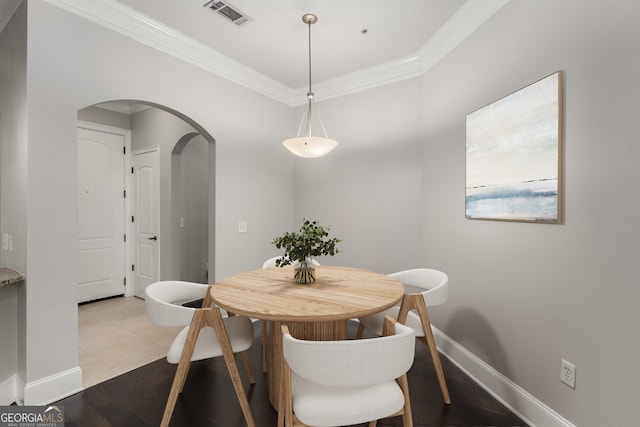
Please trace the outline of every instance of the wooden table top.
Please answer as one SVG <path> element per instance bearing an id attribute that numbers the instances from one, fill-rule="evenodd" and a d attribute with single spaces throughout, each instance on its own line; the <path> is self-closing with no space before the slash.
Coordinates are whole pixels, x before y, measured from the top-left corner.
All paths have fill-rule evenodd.
<path id="1" fill-rule="evenodd" d="M 400 282 L 386 275 L 365 270 L 344 267 L 324 266 L 316 266 L 316 282 L 309 284 L 298 284 L 293 281 L 294 272 L 291 266 L 256 270 L 235 275 L 221 280 L 211 287 L 211 295 L 216 304 L 227 310 L 244 316 L 267 320 L 298 322 L 334 321 L 366 316 L 387 309 L 400 301 L 404 293 L 404 288 Z"/>

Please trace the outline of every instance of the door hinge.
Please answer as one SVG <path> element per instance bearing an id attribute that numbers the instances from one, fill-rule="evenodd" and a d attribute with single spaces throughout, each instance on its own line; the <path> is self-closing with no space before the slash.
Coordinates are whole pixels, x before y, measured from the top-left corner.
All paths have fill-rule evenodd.
<path id="1" fill-rule="evenodd" d="M 123 190 L 123 198 L 126 198 L 126 190 Z"/>
<path id="2" fill-rule="evenodd" d="M 135 265 L 132 264 L 131 267 L 131 271 L 135 271 Z"/>
<path id="3" fill-rule="evenodd" d="M 133 224 L 134 220 L 134 216 L 131 216 L 131 221 Z"/>
<path id="4" fill-rule="evenodd" d="M 134 174 L 134 167 L 131 167 L 131 174 Z"/>
<path id="5" fill-rule="evenodd" d="M 126 288 L 126 276 L 123 280 L 124 285 Z"/>
<path id="6" fill-rule="evenodd" d="M 126 242 L 126 232 L 123 237 L 124 237 L 124 242 Z"/>
<path id="7" fill-rule="evenodd" d="M 123 146 L 123 154 L 126 154 L 126 146 Z"/>

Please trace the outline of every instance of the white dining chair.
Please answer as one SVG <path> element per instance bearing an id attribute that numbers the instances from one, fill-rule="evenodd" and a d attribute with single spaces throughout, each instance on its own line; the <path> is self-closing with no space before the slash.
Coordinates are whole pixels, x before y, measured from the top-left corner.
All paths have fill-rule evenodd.
<path id="1" fill-rule="evenodd" d="M 327 341 L 310 341 L 297 339 L 291 336 L 286 325 L 282 326 L 283 339 L 282 384 L 279 404 L 278 427 L 307 426 L 344 426 L 368 422 L 370 426 L 375 426 L 377 420 L 402 414 L 404 427 L 413 426 L 407 374 L 414 361 L 415 342 L 414 331 L 388 316 L 384 319 L 383 337 L 355 340 Z"/>
<path id="2" fill-rule="evenodd" d="M 439 355 L 435 342 L 426 306 L 432 306 L 442 304 L 446 302 L 448 295 L 449 280 L 447 275 L 442 271 L 426 268 L 418 268 L 403 271 L 388 275 L 402 283 L 405 288 L 405 293 L 400 304 L 382 312 L 369 316 L 361 318 L 356 337 L 361 338 L 365 328 L 379 335 L 382 331 L 383 319 L 387 315 L 410 327 L 416 331 L 416 337 L 421 338 L 427 345 L 429 349 L 443 398 L 446 405 L 451 403 L 450 397 Z"/>
<path id="3" fill-rule="evenodd" d="M 268 322 L 265 320 L 261 320 L 261 340 L 262 362 L 262 367 L 263 373 L 267 373 L 267 326 Z M 266 260 L 262 266 L 263 269 L 276 267 L 276 261 L 282 257 L 280 256 L 276 256 Z M 312 264 L 316 266 L 320 266 L 320 263 L 314 259 L 312 259 Z"/>
<path id="4" fill-rule="evenodd" d="M 145 302 L 148 317 L 152 323 L 162 326 L 184 326 L 171 345 L 167 353 L 167 362 L 178 365 L 160 426 L 168 426 L 179 394 L 181 393 L 188 373 L 191 361 L 223 356 L 248 427 L 255 427 L 255 423 L 242 383 L 235 359 L 234 354 L 239 352 L 243 358 L 251 384 L 255 384 L 255 378 L 249 362 L 247 351 L 252 346 L 254 334 L 251 320 L 247 317 L 231 315 L 223 318 L 219 308 L 212 304 L 208 285 L 179 281 L 160 281 L 147 286 L 145 290 L 146 297 Z M 181 304 L 198 299 L 203 299 L 202 307 L 197 309 L 184 306 Z"/>
<path id="5" fill-rule="evenodd" d="M 270 258 L 264 262 L 262 267 L 263 269 L 268 268 L 276 267 L 276 261 L 281 258 L 281 256 L 278 256 Z M 313 259 L 312 260 L 312 264 L 316 266 L 320 266 L 321 265 L 317 260 Z"/>

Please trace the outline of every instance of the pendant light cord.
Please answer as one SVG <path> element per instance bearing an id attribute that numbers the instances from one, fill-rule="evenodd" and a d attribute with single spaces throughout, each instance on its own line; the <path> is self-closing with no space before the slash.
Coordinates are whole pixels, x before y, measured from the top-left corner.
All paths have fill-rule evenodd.
<path id="1" fill-rule="evenodd" d="M 312 84 L 311 65 L 311 23 L 309 20 L 308 25 L 308 66 L 309 86 L 309 90 L 307 96 L 313 97 L 312 89 L 311 84 Z"/>
<path id="2" fill-rule="evenodd" d="M 300 137 L 302 128 L 306 122 L 305 133 L 308 137 L 312 137 L 312 127 L 311 123 L 313 115 L 312 104 L 315 104 L 314 95 L 312 91 L 312 72 L 311 49 L 311 25 L 316 22 L 317 18 L 312 15 L 303 15 L 303 21 L 307 23 L 308 27 L 308 66 L 309 88 L 307 95 L 308 100 L 306 113 L 301 121 L 297 136 Z M 328 138 L 326 130 L 320 117 L 316 112 L 315 116 L 317 117 L 325 138 Z"/>
<path id="3" fill-rule="evenodd" d="M 309 89 L 307 95 L 308 100 L 307 115 L 307 124 L 306 133 L 310 138 L 312 135 L 311 125 L 312 111 L 312 106 L 313 94 L 312 89 L 311 50 L 311 27 L 312 23 L 310 19 L 307 23 L 308 25 L 308 69 L 309 85 Z"/>

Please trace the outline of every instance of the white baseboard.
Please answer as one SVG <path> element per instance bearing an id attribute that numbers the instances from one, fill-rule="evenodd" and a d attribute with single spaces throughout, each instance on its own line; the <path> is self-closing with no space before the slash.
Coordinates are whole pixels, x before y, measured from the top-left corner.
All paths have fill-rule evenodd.
<path id="1" fill-rule="evenodd" d="M 438 329 L 433 327 L 434 334 L 438 349 L 449 359 L 489 393 L 532 427 L 538 426 L 551 427 L 576 427 L 552 409 L 500 373 Z"/>
<path id="2" fill-rule="evenodd" d="M 0 383 L 0 405 L 5 406 L 9 405 L 17 401 L 16 396 L 16 389 L 17 375 L 14 375 Z"/>
<path id="3" fill-rule="evenodd" d="M 82 372 L 79 366 L 35 381 L 28 382 L 24 388 L 24 397 L 23 401 L 25 405 L 45 405 L 54 402 L 83 390 L 82 383 Z"/>
<path id="4" fill-rule="evenodd" d="M 0 405 L 5 406 L 15 403 L 19 405 L 23 405 L 24 395 L 24 381 L 19 375 L 15 374 L 6 380 L 0 383 Z"/>
<path id="5" fill-rule="evenodd" d="M 16 388 L 15 393 L 16 391 L 15 402 L 19 405 L 23 405 L 24 403 L 24 396 L 25 384 L 24 380 L 21 376 L 17 375 L 16 376 L 16 382 L 15 386 Z"/>

